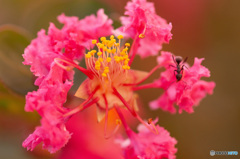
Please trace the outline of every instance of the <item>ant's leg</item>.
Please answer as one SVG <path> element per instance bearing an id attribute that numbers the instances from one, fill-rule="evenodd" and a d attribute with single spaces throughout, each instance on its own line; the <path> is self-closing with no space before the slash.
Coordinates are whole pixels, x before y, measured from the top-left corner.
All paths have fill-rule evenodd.
<path id="1" fill-rule="evenodd" d="M 176 75 L 175 72 L 179 73 L 176 71 L 178 70 L 174 70 L 174 75 Z"/>
<path id="2" fill-rule="evenodd" d="M 187 56 L 182 63 L 182 64 L 186 62 L 188 58 Z"/>
<path id="3" fill-rule="evenodd" d="M 173 55 L 172 54 L 172 58 L 175 64 L 177 64 L 175 59 Z"/>
<path id="4" fill-rule="evenodd" d="M 171 67 L 169 66 L 176 68 L 175 66 L 171 65 L 168 66 Z"/>
<path id="5" fill-rule="evenodd" d="M 188 69 L 189 68 L 184 65 L 182 65 L 181 69 L 181 73 L 183 73 L 184 67 Z"/>
<path id="6" fill-rule="evenodd" d="M 184 65 L 183 64 L 181 70 L 183 70 L 183 66 L 184 67 L 188 69 L 188 67 Z"/>

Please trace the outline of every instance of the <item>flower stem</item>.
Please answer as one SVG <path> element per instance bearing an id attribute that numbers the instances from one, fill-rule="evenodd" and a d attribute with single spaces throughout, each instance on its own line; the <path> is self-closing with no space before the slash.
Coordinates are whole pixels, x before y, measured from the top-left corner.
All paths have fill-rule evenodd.
<path id="1" fill-rule="evenodd" d="M 156 131 L 155 127 L 154 130 L 142 120 L 142 119 L 136 112 L 131 110 L 129 105 L 124 99 L 117 91 L 114 87 L 113 88 L 115 95 L 117 95 L 122 102 L 132 114 L 134 117 L 135 117 L 144 125 L 152 132 L 156 134 L 158 134 L 158 131 Z M 121 119 L 125 128 L 126 129 L 127 129 L 127 125 L 125 121 L 125 120 L 124 121 Z M 122 115 L 120 116 L 119 117 L 124 119 L 123 116 Z M 116 107 L 115 107 L 117 111 L 117 113 L 119 109 Z"/>
<path id="2" fill-rule="evenodd" d="M 116 104 L 114 107 L 117 112 L 120 119 L 123 125 L 128 136 L 132 136 L 130 134 L 131 130 L 129 126 L 128 126 L 124 117 L 120 109 Z"/>
<path id="3" fill-rule="evenodd" d="M 130 67 L 134 59 L 137 52 L 137 46 L 139 42 L 139 39 L 137 35 L 136 35 L 133 42 L 131 49 L 129 53 L 130 56 L 131 54 L 131 58 L 128 64 L 129 64 Z"/>
<path id="4" fill-rule="evenodd" d="M 136 116 L 136 112 L 135 111 L 131 109 L 131 107 L 124 99 L 119 93 L 116 89 L 117 88 L 112 87 L 114 92 L 113 92 L 122 102 L 131 113 L 135 118 Z"/>
<path id="5" fill-rule="evenodd" d="M 108 104 L 105 94 L 103 94 L 103 96 L 105 103 L 106 110 L 105 115 L 105 119 L 104 132 L 104 136 L 106 139 L 107 135 L 107 128 L 108 122 L 107 124 L 108 120 Z"/>
<path id="6" fill-rule="evenodd" d="M 89 100 L 91 100 L 93 96 L 99 88 L 99 86 L 95 88 L 93 92 L 89 95 L 88 99 L 87 99 L 82 103 L 78 106 L 70 111 L 63 116 L 66 117 L 74 114 L 85 109 L 95 103 L 99 100 L 99 98 L 95 98 L 91 101 Z M 89 103 L 86 105 L 84 104 Z"/>
<path id="7" fill-rule="evenodd" d="M 151 124 L 153 128 L 153 129 L 144 121 L 143 120 L 138 114 L 137 114 L 136 118 L 145 126 L 152 132 L 155 134 L 159 134 L 159 133 L 155 126 L 152 122 L 148 124 Z"/>
<path id="8" fill-rule="evenodd" d="M 74 62 L 67 59 L 57 58 L 56 59 L 55 57 L 54 62 L 64 69 L 66 70 L 70 70 L 71 69 L 67 66 L 62 65 L 59 61 L 63 62 L 64 63 L 68 64 L 75 67 L 82 72 L 91 79 L 93 79 L 93 75 L 91 71 L 84 68 L 78 65 Z"/>
<path id="9" fill-rule="evenodd" d="M 140 84 L 150 77 L 157 69 L 161 67 L 161 65 L 158 65 L 156 66 L 149 72 L 147 76 L 140 81 L 136 83 L 124 84 L 122 85 L 127 86 L 139 85 Z"/>
<path id="10" fill-rule="evenodd" d="M 158 88 L 155 83 L 148 83 L 150 84 L 146 84 L 139 86 L 133 87 L 133 89 L 134 91 L 143 89 L 154 88 Z"/>

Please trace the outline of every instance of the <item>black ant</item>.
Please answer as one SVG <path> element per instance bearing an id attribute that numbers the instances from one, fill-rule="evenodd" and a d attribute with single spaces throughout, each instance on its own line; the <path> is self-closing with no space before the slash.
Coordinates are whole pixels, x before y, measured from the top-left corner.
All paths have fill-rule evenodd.
<path id="1" fill-rule="evenodd" d="M 182 74 L 185 66 L 187 68 L 185 65 L 182 65 L 187 61 L 188 57 L 185 58 L 183 62 L 183 60 L 181 56 L 177 56 L 174 58 L 173 54 L 172 56 L 173 60 L 176 65 L 177 66 L 169 65 L 170 66 L 171 66 L 177 69 L 175 71 L 174 69 L 174 75 L 176 76 L 177 82 L 181 80 L 182 78 Z M 175 73 L 176 71 L 177 73 L 176 75 Z"/>

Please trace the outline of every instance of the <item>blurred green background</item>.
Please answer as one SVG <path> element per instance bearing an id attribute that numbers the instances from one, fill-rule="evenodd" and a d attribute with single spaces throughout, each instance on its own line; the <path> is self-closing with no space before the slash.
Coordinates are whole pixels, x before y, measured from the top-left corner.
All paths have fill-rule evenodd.
<path id="1" fill-rule="evenodd" d="M 170 51 L 177 55 L 185 57 L 188 56 L 188 63 L 193 64 L 194 57 L 205 57 L 203 65 L 210 69 L 211 73 L 211 78 L 206 80 L 216 82 L 216 87 L 213 95 L 209 96 L 202 101 L 193 114 L 186 113 L 173 115 L 160 110 L 152 111 L 148 108 L 148 102 L 157 98 L 163 91 L 151 89 L 139 92 L 145 111 L 140 114 L 146 118 L 158 116 L 160 125 L 166 128 L 178 141 L 177 147 L 178 149 L 177 158 L 191 159 L 220 158 L 225 158 L 228 156 L 220 156 L 210 157 L 209 150 L 222 151 L 238 151 L 240 154 L 240 104 L 239 100 L 240 94 L 240 73 L 239 69 L 240 53 L 240 0 L 183 0 L 179 1 L 173 0 L 151 0 L 155 5 L 157 13 L 162 17 L 173 24 L 173 38 L 168 45 L 164 45 L 163 50 Z M 59 14 L 64 13 L 69 16 L 76 16 L 82 18 L 90 14 L 95 14 L 99 8 L 104 8 L 106 13 L 115 21 L 115 26 L 119 26 L 118 18 L 123 14 L 127 0 L 38 0 L 0 0 L 0 100 L 0 159 L 16 159 L 53 158 L 50 154 L 37 150 L 32 153 L 27 152 L 21 145 L 23 140 L 34 127 L 39 124 L 39 116 L 35 113 L 28 113 L 24 112 L 24 108 L 25 100 L 23 95 L 27 92 L 34 89 L 32 75 L 27 67 L 22 65 L 23 60 L 22 56 L 24 49 L 42 28 L 47 29 L 50 22 L 54 22 L 59 28 L 61 26 L 56 19 Z M 157 64 L 154 57 L 147 58 L 143 66 L 141 60 L 138 56 L 133 64 L 132 68 L 148 71 Z M 151 77 L 148 82 L 159 76 L 160 70 Z M 8 87 L 12 89 L 5 89 Z"/>

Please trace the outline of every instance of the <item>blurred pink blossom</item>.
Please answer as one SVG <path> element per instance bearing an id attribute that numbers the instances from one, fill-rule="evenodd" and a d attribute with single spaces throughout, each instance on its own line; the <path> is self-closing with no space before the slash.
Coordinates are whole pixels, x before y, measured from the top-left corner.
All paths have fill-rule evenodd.
<path id="1" fill-rule="evenodd" d="M 86 110 L 82 113 L 77 114 L 70 119 L 69 120 L 66 125 L 67 129 L 72 132 L 72 136 L 68 143 L 61 151 L 57 159 L 70 159 L 68 158 L 75 159 L 83 158 L 94 159 L 94 158 L 101 159 L 121 159 L 121 150 L 119 145 L 114 142 L 114 138 L 111 138 L 107 140 L 103 137 L 103 131 L 101 131 L 102 123 L 98 123 L 97 124 L 96 119 L 94 114 L 96 110 L 91 108 Z M 110 118 L 114 118 L 115 114 L 114 114 L 110 112 Z"/>

